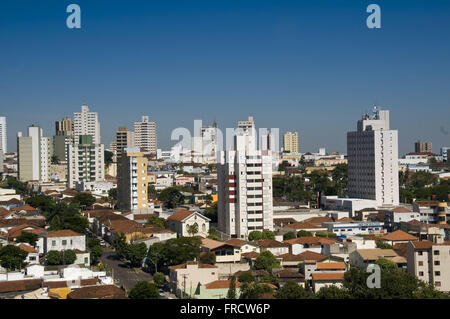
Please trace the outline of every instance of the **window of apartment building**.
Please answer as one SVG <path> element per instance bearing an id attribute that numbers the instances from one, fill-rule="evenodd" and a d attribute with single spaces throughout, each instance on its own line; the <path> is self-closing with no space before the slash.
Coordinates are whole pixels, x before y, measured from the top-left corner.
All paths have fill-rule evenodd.
<path id="1" fill-rule="evenodd" d="M 435 276 L 440 276 L 440 271 L 435 271 Z"/>
<path id="2" fill-rule="evenodd" d="M 423 255 L 423 252 L 422 251 L 418 251 L 418 255 L 421 256 Z"/>
<path id="3" fill-rule="evenodd" d="M 440 287 L 441 286 L 441 282 L 437 281 L 436 280 L 435 285 L 436 287 Z"/>
<path id="4" fill-rule="evenodd" d="M 67 240 L 62 240 L 62 245 L 65 245 L 63 246 L 67 245 Z"/>
<path id="5" fill-rule="evenodd" d="M 419 272 L 419 276 L 424 276 L 424 272 L 420 271 L 422 272 Z"/>
<path id="6" fill-rule="evenodd" d="M 434 265 L 438 266 L 439 264 L 440 266 L 440 261 L 434 261 Z"/>
<path id="7" fill-rule="evenodd" d="M 418 264 L 419 266 L 423 266 L 423 261 L 419 261 Z"/>
<path id="8" fill-rule="evenodd" d="M 440 251 L 438 250 L 436 250 L 434 251 L 433 252 L 434 255 L 439 255 L 440 253 Z"/>

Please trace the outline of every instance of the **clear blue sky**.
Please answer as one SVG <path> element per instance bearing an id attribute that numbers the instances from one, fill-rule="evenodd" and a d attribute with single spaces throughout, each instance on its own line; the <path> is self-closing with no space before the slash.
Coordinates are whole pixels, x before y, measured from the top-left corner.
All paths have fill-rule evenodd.
<path id="1" fill-rule="evenodd" d="M 169 149 L 171 129 L 182 126 L 193 130 L 193 119 L 201 119 L 208 123 L 216 120 L 221 128 L 236 126 L 236 122 L 252 114 L 258 127 L 279 127 L 282 133 L 287 130 L 299 130 L 301 151 L 316 151 L 319 146 L 325 146 L 328 151 L 346 151 L 346 132 L 355 129 L 359 117 L 375 103 L 391 109 L 391 127 L 399 130 L 400 153 L 412 151 L 415 139 L 432 140 L 435 153 L 444 145 L 450 147 L 450 1 L 371 1 L 345 0 L 289 1 L 285 0 L 133 1 L 75 0 L 36 1 L 2 0 L 0 4 L 0 115 L 7 116 L 9 150 L 16 150 L 15 134 L 33 123 L 43 127 L 45 136 L 54 135 L 54 121 L 78 111 L 83 102 L 99 113 L 103 141 L 107 146 L 119 126 L 130 126 L 144 114 L 157 122 L 159 147 Z M 366 27 L 366 6 L 371 3 L 380 4 L 382 12 L 382 29 L 371 30 Z M 74 31 L 66 27 L 66 6 L 71 3 L 79 4 L 82 11 L 82 28 Z"/>

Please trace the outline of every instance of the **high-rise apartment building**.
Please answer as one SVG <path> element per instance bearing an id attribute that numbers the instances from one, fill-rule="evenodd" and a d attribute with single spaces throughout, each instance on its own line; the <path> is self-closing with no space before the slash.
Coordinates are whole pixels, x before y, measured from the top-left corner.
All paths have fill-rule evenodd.
<path id="1" fill-rule="evenodd" d="M 398 130 L 390 130 L 389 119 L 389 111 L 374 107 L 373 113 L 364 115 L 362 119 L 358 121 L 357 127 L 357 131 L 347 133 L 348 178 L 348 191 L 349 197 L 376 200 L 378 206 L 387 205 L 399 205 L 398 158 Z"/>
<path id="2" fill-rule="evenodd" d="M 4 152 L 3 153 L 3 154 L 7 153 L 7 130 L 6 117 L 0 117 L 0 151 Z"/>
<path id="3" fill-rule="evenodd" d="M 116 140 L 115 147 L 117 158 L 119 158 L 122 154 L 124 149 L 127 148 L 133 148 L 135 145 L 135 136 L 134 132 L 130 131 L 129 131 L 127 127 L 120 127 L 116 133 Z"/>
<path id="4" fill-rule="evenodd" d="M 152 153 L 156 154 L 157 150 L 157 143 L 156 122 L 150 122 L 148 116 L 142 116 L 141 122 L 135 122 L 134 125 L 135 143 L 135 147 L 143 148 L 145 150 Z"/>
<path id="5" fill-rule="evenodd" d="M 56 121 L 55 124 L 55 135 L 58 135 L 59 132 L 64 132 L 73 131 L 72 119 L 68 117 L 66 117 L 61 120 L 62 121 Z"/>
<path id="6" fill-rule="evenodd" d="M 417 141 L 416 143 L 415 141 L 415 152 L 418 153 L 432 153 L 432 142 L 428 141 L 428 142 Z"/>
<path id="7" fill-rule="evenodd" d="M 450 149 L 450 147 L 441 147 L 440 154 L 441 155 L 444 162 L 447 162 L 448 160 L 448 152 Z"/>
<path id="8" fill-rule="evenodd" d="M 78 139 L 74 143 L 69 145 L 67 157 L 68 187 L 73 188 L 75 187 L 77 182 L 87 182 L 104 181 L 104 145 L 94 143 L 92 135 L 80 135 Z"/>
<path id="9" fill-rule="evenodd" d="M 49 137 L 43 137 L 42 129 L 38 126 L 33 125 L 28 127 L 28 136 L 26 137 L 22 136 L 22 132 L 18 132 L 17 139 L 18 161 L 18 172 L 19 180 L 24 182 L 33 180 L 37 181 L 46 182 L 50 182 L 50 172 L 51 156 L 53 152 L 51 140 Z"/>
<path id="10" fill-rule="evenodd" d="M 144 157 L 139 148 L 124 148 L 122 156 L 118 160 L 120 163 L 120 169 L 117 177 L 118 185 L 118 202 L 119 208 L 125 211 L 144 211 L 148 210 L 148 185 L 147 170 L 148 160 Z"/>
<path id="11" fill-rule="evenodd" d="M 234 138 L 234 144 L 232 150 L 221 151 L 217 165 L 218 171 L 218 229 L 232 237 L 247 238 L 250 232 L 256 230 L 261 231 L 266 229 L 273 230 L 272 170 L 272 158 L 270 150 L 258 150 L 256 132 L 253 117 L 249 116 L 248 121 L 238 121 L 238 130 Z"/>
<path id="12" fill-rule="evenodd" d="M 100 129 L 100 125 L 97 112 L 90 112 L 88 105 L 81 105 L 81 112 L 74 112 L 73 132 L 75 141 L 78 141 L 81 135 L 88 135 L 93 136 L 93 144 L 100 144 L 101 142 Z"/>
<path id="13" fill-rule="evenodd" d="M 68 146 L 74 142 L 73 128 L 72 119 L 67 117 L 55 122 L 55 134 L 53 138 L 53 154 L 59 161 L 63 161 L 67 162 L 67 154 Z"/>
<path id="14" fill-rule="evenodd" d="M 286 132 L 284 135 L 284 143 L 283 148 L 284 146 L 284 152 L 291 153 L 298 153 L 299 149 L 298 144 L 298 132 Z"/>

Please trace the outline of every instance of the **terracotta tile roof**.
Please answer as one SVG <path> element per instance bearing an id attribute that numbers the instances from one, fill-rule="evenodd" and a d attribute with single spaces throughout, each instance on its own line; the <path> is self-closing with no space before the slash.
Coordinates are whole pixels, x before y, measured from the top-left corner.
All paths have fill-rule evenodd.
<path id="1" fill-rule="evenodd" d="M 0 227 L 12 227 L 24 224 L 36 226 L 40 227 L 44 227 L 45 225 L 45 220 L 43 219 L 35 219 L 17 218 L 14 218 L 10 219 L 1 219 L 0 222 Z"/>
<path id="2" fill-rule="evenodd" d="M 159 215 L 155 214 L 134 214 L 133 216 L 134 220 L 147 219 L 152 218 L 150 217 L 156 216 L 156 217 Z"/>
<path id="3" fill-rule="evenodd" d="M 78 194 L 78 192 L 76 190 L 72 189 L 66 189 L 60 193 L 66 195 L 70 195 L 74 196 Z"/>
<path id="4" fill-rule="evenodd" d="M 96 286 L 91 286 L 83 287 L 76 289 L 67 295 L 67 299 L 127 299 L 125 291 L 114 285 L 98 285 Z"/>
<path id="5" fill-rule="evenodd" d="M 275 275 L 279 278 L 304 278 L 304 275 L 299 272 L 296 270 L 287 269 L 283 269 L 278 271 L 273 271 Z"/>
<path id="6" fill-rule="evenodd" d="M 254 259 L 258 257 L 259 255 L 259 253 L 255 252 L 249 252 L 241 254 L 242 257 L 248 259 Z"/>
<path id="7" fill-rule="evenodd" d="M 404 207 L 400 206 L 398 207 L 397 207 L 391 210 L 392 212 L 399 213 L 411 213 L 412 211 Z"/>
<path id="8" fill-rule="evenodd" d="M 231 281 L 232 280 L 217 280 L 204 285 L 206 289 L 227 289 L 230 287 Z M 237 288 L 241 285 L 240 284 L 237 280 L 235 283 L 235 287 Z"/>
<path id="9" fill-rule="evenodd" d="M 307 236 L 303 236 L 305 237 L 300 237 L 292 239 L 286 240 L 283 242 L 290 244 L 288 245 L 300 244 L 304 245 L 305 244 L 310 244 L 308 245 L 315 244 L 332 244 L 336 242 L 336 240 L 331 238 L 321 237 Z"/>
<path id="10" fill-rule="evenodd" d="M 252 276 L 257 277 L 262 277 L 267 276 L 270 274 L 265 270 L 259 269 L 261 270 L 255 270 L 239 271 L 235 272 L 234 275 L 237 279 L 240 275 L 250 273 Z"/>
<path id="11" fill-rule="evenodd" d="M 289 245 L 287 243 L 281 242 L 271 239 L 265 239 L 261 240 L 254 241 L 258 246 L 267 248 L 276 247 L 289 247 Z"/>
<path id="12" fill-rule="evenodd" d="M 310 251 L 304 251 L 303 253 L 296 255 L 290 254 L 290 253 L 277 256 L 283 259 L 283 261 L 297 261 L 299 262 L 307 260 L 311 260 L 320 261 L 324 260 L 328 258 L 328 256 L 318 253 Z"/>
<path id="13" fill-rule="evenodd" d="M 351 223 L 356 221 L 351 218 L 347 217 L 343 217 L 343 218 L 337 220 L 337 222 L 347 223 Z"/>
<path id="14" fill-rule="evenodd" d="M 60 280 L 62 281 L 46 281 L 42 284 L 45 286 L 51 288 L 49 289 L 60 288 L 69 287 L 70 285 L 70 281 L 64 280 Z M 85 279 L 82 279 L 79 281 L 81 286 L 88 286 L 97 285 L 99 282 L 97 278 L 89 278 Z"/>
<path id="15" fill-rule="evenodd" d="M 325 216 L 323 217 L 312 217 L 305 220 L 304 221 L 304 222 L 314 224 L 318 224 L 320 225 L 325 222 L 333 222 L 333 219 L 331 217 L 327 217 Z"/>
<path id="16" fill-rule="evenodd" d="M 3 293 L 21 291 L 34 290 L 40 288 L 42 283 L 42 279 L 27 279 L 27 280 L 5 281 L 0 281 L 0 293 Z"/>
<path id="17" fill-rule="evenodd" d="M 236 247 L 240 247 L 246 244 L 247 244 L 247 242 L 243 240 L 235 238 L 233 239 L 231 239 L 225 242 L 226 244 Z"/>
<path id="18" fill-rule="evenodd" d="M 22 231 L 35 234 L 39 234 L 45 232 L 46 232 L 46 230 L 42 228 L 34 226 L 34 225 L 23 224 L 12 228 L 8 231 L 8 237 L 15 238 L 21 236 L 22 232 Z M 25 229 L 27 228 L 33 228 L 31 229 Z"/>
<path id="19" fill-rule="evenodd" d="M 167 220 L 172 220 L 181 222 L 182 221 L 188 217 L 195 213 L 195 212 L 190 211 L 183 209 L 176 212 L 167 218 Z"/>
<path id="20" fill-rule="evenodd" d="M 385 258 L 388 259 L 396 257 L 398 257 L 398 254 L 392 249 L 385 249 L 375 248 L 373 249 L 359 249 L 357 250 L 358 254 L 363 258 L 361 259 L 371 261 L 381 258 Z"/>
<path id="21" fill-rule="evenodd" d="M 186 269 L 187 264 L 190 265 L 198 265 L 198 268 L 218 268 L 217 266 L 208 264 L 197 264 L 197 262 L 191 261 L 186 263 L 172 266 L 171 266 L 168 268 L 172 270 L 181 269 Z"/>
<path id="22" fill-rule="evenodd" d="M 23 211 L 21 210 L 30 211 L 36 211 L 37 209 L 31 206 L 26 204 L 26 205 L 18 207 L 14 207 L 9 210 L 12 211 Z"/>
<path id="23" fill-rule="evenodd" d="M 317 263 L 317 269 L 320 270 L 329 270 L 340 269 L 345 270 L 346 268 L 346 266 L 344 262 L 319 262 L 321 263 Z"/>
<path id="24" fill-rule="evenodd" d="M 5 201 L 0 201 L 0 205 L 15 205 L 22 204 L 22 201 L 19 200 L 15 198 L 12 198 L 12 199 Z"/>
<path id="25" fill-rule="evenodd" d="M 47 234 L 43 234 L 43 236 L 48 238 L 61 237 L 66 237 L 85 236 L 69 229 L 64 229 L 66 230 L 60 230 L 48 232 Z"/>
<path id="26" fill-rule="evenodd" d="M 407 241 L 412 240 L 410 241 L 418 240 L 418 238 L 405 232 L 401 230 L 398 230 L 388 234 L 381 237 L 382 240 L 395 241 Z"/>
<path id="27" fill-rule="evenodd" d="M 274 218 L 273 221 L 274 224 L 282 224 L 280 223 L 287 224 L 294 223 L 297 221 L 293 218 Z"/>
<path id="28" fill-rule="evenodd" d="M 344 280 L 344 273 L 333 272 L 329 273 L 315 272 L 313 274 L 312 272 L 312 277 L 313 281 L 340 281 Z"/>
<path id="29" fill-rule="evenodd" d="M 298 222 L 290 224 L 283 226 L 286 228 L 294 229 L 298 230 L 303 229 L 313 229 L 324 228 L 324 227 L 314 224 L 307 222 Z"/>
<path id="30" fill-rule="evenodd" d="M 394 251 L 400 256 L 407 258 L 406 257 L 406 251 L 407 243 L 395 243 L 393 246 Z"/>
<path id="31" fill-rule="evenodd" d="M 2 207 L 0 207 L 0 218 L 4 218 L 12 214 L 13 212 L 6 209 Z"/>
<path id="32" fill-rule="evenodd" d="M 411 242 L 413 245 L 415 249 L 422 250 L 426 250 L 431 249 L 432 245 L 433 247 L 433 242 L 426 240 L 422 241 L 417 241 Z"/>
<path id="33" fill-rule="evenodd" d="M 222 242 L 207 238 L 202 238 L 202 246 L 207 248 L 211 250 L 212 249 L 214 249 L 224 245 L 224 243 Z"/>
<path id="34" fill-rule="evenodd" d="M 20 245 L 17 245 L 20 249 L 28 253 L 37 253 L 39 252 L 32 247 L 32 246 L 22 243 L 18 244 Z"/>

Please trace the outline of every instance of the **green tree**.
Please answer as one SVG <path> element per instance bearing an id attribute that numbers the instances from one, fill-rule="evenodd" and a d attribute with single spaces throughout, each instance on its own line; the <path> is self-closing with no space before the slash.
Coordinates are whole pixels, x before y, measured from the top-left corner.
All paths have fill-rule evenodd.
<path id="1" fill-rule="evenodd" d="M 251 241 L 259 240 L 263 239 L 263 237 L 262 232 L 258 231 L 252 231 L 249 233 L 248 240 Z"/>
<path id="2" fill-rule="evenodd" d="M 61 256 L 59 252 L 57 251 L 52 250 L 48 252 L 46 256 L 46 260 L 48 265 L 60 265 L 61 263 Z"/>
<path id="3" fill-rule="evenodd" d="M 0 248 L 0 266 L 9 270 L 14 270 L 23 268 L 28 264 L 24 261 L 28 254 L 28 253 L 24 251 L 18 247 L 13 245 L 7 245 Z"/>
<path id="4" fill-rule="evenodd" d="M 226 299 L 236 299 L 237 295 L 236 294 L 236 277 L 234 276 L 232 276 L 230 280 L 230 284 L 229 289 L 227 293 Z"/>
<path id="5" fill-rule="evenodd" d="M 195 223 L 191 225 L 186 226 L 188 234 L 190 234 L 192 236 L 196 235 L 198 232 L 198 225 L 199 224 Z"/>
<path id="6" fill-rule="evenodd" d="M 250 271 L 246 272 L 243 272 L 243 273 L 239 275 L 238 280 L 241 283 L 248 283 L 255 282 L 256 279 L 255 278 L 251 273 Z"/>
<path id="7" fill-rule="evenodd" d="M 154 265 L 155 269 L 156 273 L 158 269 L 158 265 L 164 260 L 164 253 L 165 245 L 159 242 L 152 245 L 151 245 L 148 252 L 147 259 L 150 263 Z"/>
<path id="8" fill-rule="evenodd" d="M 162 287 L 164 285 L 165 281 L 165 277 L 163 273 L 159 272 L 155 272 L 153 275 L 153 279 L 156 286 L 158 287 Z"/>
<path id="9" fill-rule="evenodd" d="M 283 240 L 287 240 L 296 238 L 297 237 L 295 232 L 291 231 L 283 235 Z"/>
<path id="10" fill-rule="evenodd" d="M 347 187 L 348 183 L 348 164 L 338 164 L 332 172 L 332 177 L 335 189 L 336 189 L 336 194 L 339 195 L 344 195 L 344 191 Z"/>
<path id="11" fill-rule="evenodd" d="M 113 154 L 114 156 L 113 152 L 105 150 L 104 153 L 104 161 L 105 167 L 109 167 L 109 165 L 113 163 Z"/>
<path id="12" fill-rule="evenodd" d="M 275 296 L 278 299 L 311 299 L 315 297 L 313 292 L 302 287 L 295 282 L 290 280 L 285 283 L 283 287 L 279 288 Z"/>
<path id="13" fill-rule="evenodd" d="M 158 290 L 156 285 L 152 283 L 144 281 L 139 281 L 141 282 L 137 282 L 135 286 L 129 291 L 128 296 L 131 299 L 159 299 L 160 295 L 158 294 Z"/>
<path id="14" fill-rule="evenodd" d="M 203 264 L 209 264 L 214 265 L 216 262 L 216 255 L 212 252 L 205 252 L 207 253 L 200 254 L 199 258 L 199 262 Z"/>
<path id="15" fill-rule="evenodd" d="M 125 258 L 126 254 L 127 245 L 126 238 L 123 232 L 120 235 L 115 237 L 113 240 L 113 241 L 112 245 L 115 250 L 115 251 L 119 257 L 124 258 Z"/>
<path id="16" fill-rule="evenodd" d="M 164 202 L 165 206 L 170 209 L 171 209 L 175 208 L 184 203 L 184 197 L 181 193 L 179 189 L 176 187 L 168 187 L 161 191 L 161 192 L 158 199 Z"/>
<path id="17" fill-rule="evenodd" d="M 108 192 L 108 199 L 110 203 L 111 201 L 111 203 L 115 201 L 117 201 L 118 192 L 117 188 L 111 188 Z"/>
<path id="18" fill-rule="evenodd" d="M 240 290 L 240 295 L 239 299 L 259 299 L 263 294 L 268 293 L 273 293 L 273 288 L 272 288 L 265 284 L 251 283 L 245 283 L 241 285 Z"/>
<path id="19" fill-rule="evenodd" d="M 267 230 L 263 230 L 262 235 L 262 239 L 273 239 L 274 241 L 275 237 L 275 236 L 274 232 L 266 229 Z"/>
<path id="20" fill-rule="evenodd" d="M 103 254 L 104 250 L 103 249 L 100 245 L 97 245 L 90 248 L 90 254 L 91 264 L 97 264 L 100 259 L 100 258 Z"/>
<path id="21" fill-rule="evenodd" d="M 165 222 L 164 218 L 161 218 L 156 215 L 152 215 L 148 220 L 147 224 L 150 225 L 152 225 L 156 227 L 163 228 L 165 227 Z"/>
<path id="22" fill-rule="evenodd" d="M 263 269 L 269 272 L 271 272 L 273 268 L 281 268 L 280 263 L 278 259 L 269 251 L 264 251 L 255 259 L 254 266 L 257 269 Z"/>
<path id="23" fill-rule="evenodd" d="M 289 162 L 285 160 L 284 159 L 280 165 L 279 163 L 278 170 L 279 171 L 283 171 L 288 167 L 290 166 Z"/>
<path id="24" fill-rule="evenodd" d="M 325 286 L 320 289 L 316 294 L 316 298 L 321 299 L 348 299 L 352 297 L 343 289 L 339 288 L 335 286 Z"/>
<path id="25" fill-rule="evenodd" d="M 217 216 L 218 210 L 217 203 L 216 203 L 211 206 L 204 209 L 203 214 L 204 216 L 208 217 L 211 221 L 211 223 L 216 223 L 217 221 Z"/>
<path id="26" fill-rule="evenodd" d="M 336 234 L 332 232 L 317 232 L 316 235 L 318 237 L 326 237 L 333 238 L 337 237 L 337 234 Z"/>
<path id="27" fill-rule="evenodd" d="M 75 251 L 71 250 L 65 250 L 60 253 L 60 263 L 64 264 L 65 265 L 70 265 L 74 263 L 76 259 L 76 255 Z"/>
<path id="28" fill-rule="evenodd" d="M 376 242 L 376 246 L 377 248 L 386 249 L 393 249 L 393 246 L 392 246 L 385 242 L 381 240 L 377 240 Z"/>
<path id="29" fill-rule="evenodd" d="M 382 269 L 391 270 L 396 270 L 398 267 L 396 263 L 388 259 L 383 258 L 379 258 L 375 263 L 381 267 Z"/>
<path id="30" fill-rule="evenodd" d="M 87 193 L 78 193 L 72 198 L 71 202 L 75 204 L 78 204 L 80 207 L 85 208 L 92 206 L 95 202 L 95 199 L 91 194 Z"/>
<path id="31" fill-rule="evenodd" d="M 297 237 L 309 237 L 313 236 L 311 232 L 303 230 L 301 230 L 297 232 Z"/>
<path id="32" fill-rule="evenodd" d="M 130 244 L 126 246 L 125 251 L 125 257 L 130 263 L 131 267 L 136 267 L 141 265 L 143 261 L 147 254 L 147 248 L 145 244 L 146 243 L 140 243 L 136 244 Z"/>
<path id="33" fill-rule="evenodd" d="M 168 266 L 182 264 L 188 261 L 194 260 L 199 257 L 200 252 L 201 240 L 197 237 L 182 237 L 170 239 L 161 244 L 163 245 L 161 262 Z"/>
<path id="34" fill-rule="evenodd" d="M 16 239 L 16 242 L 23 243 L 27 243 L 34 247 L 36 246 L 36 242 L 38 241 L 38 237 L 37 235 L 26 231 L 22 231 L 20 237 L 19 235 Z"/>

